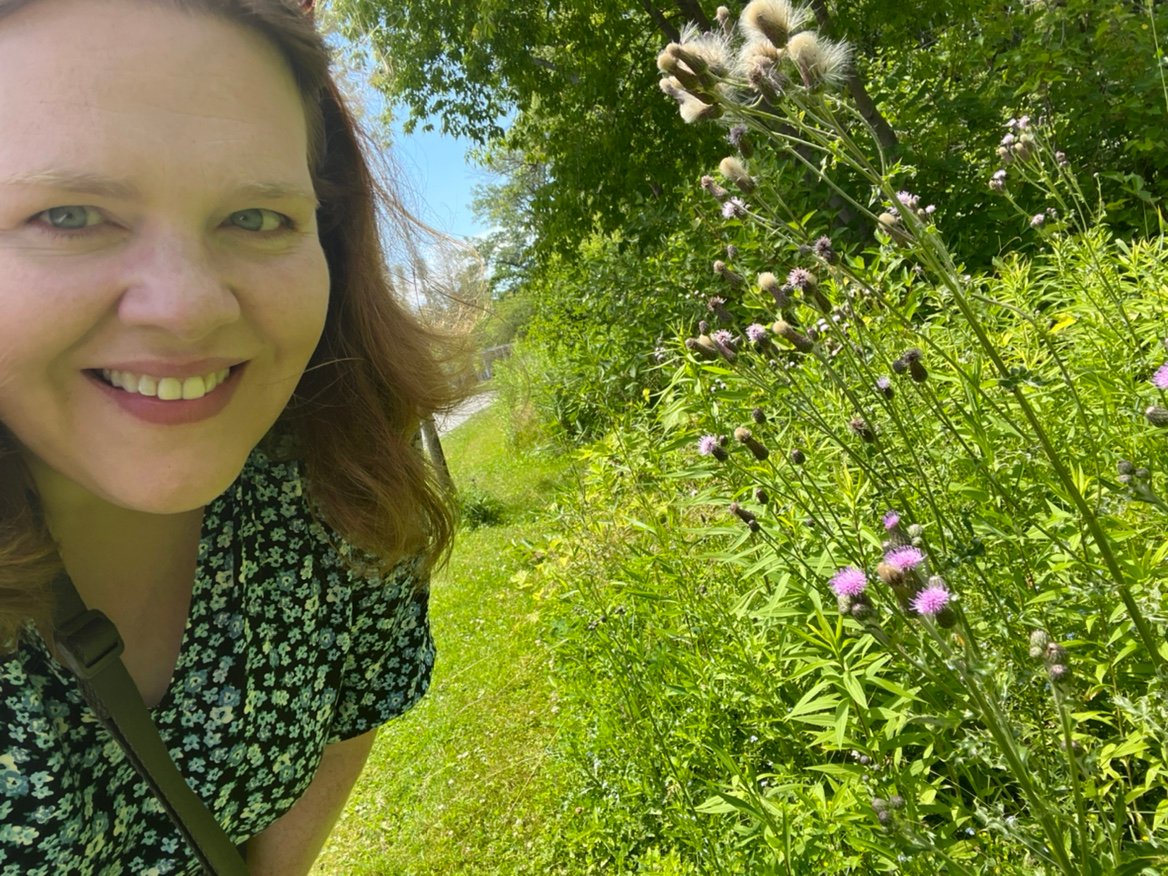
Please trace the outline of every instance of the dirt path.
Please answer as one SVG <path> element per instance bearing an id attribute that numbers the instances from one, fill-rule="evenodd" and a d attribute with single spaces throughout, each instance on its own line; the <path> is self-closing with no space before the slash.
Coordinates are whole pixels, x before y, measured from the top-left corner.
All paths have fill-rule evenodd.
<path id="1" fill-rule="evenodd" d="M 444 416 L 436 417 L 436 425 L 439 435 L 445 435 L 464 422 L 470 417 L 489 406 L 496 399 L 496 392 L 489 389 L 484 390 L 468 398 L 459 406 Z"/>

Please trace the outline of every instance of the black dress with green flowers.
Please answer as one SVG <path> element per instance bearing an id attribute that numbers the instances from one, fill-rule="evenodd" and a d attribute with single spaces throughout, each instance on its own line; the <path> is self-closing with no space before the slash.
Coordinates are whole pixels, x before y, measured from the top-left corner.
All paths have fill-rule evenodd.
<path id="1" fill-rule="evenodd" d="M 309 513 L 298 465 L 275 461 L 257 449 L 234 484 L 205 510 L 190 614 L 170 687 L 151 715 L 184 776 L 237 844 L 260 832 L 291 807 L 310 782 L 326 745 L 367 732 L 409 708 L 427 690 L 434 654 L 427 618 L 426 592 L 415 561 L 404 562 L 384 577 L 351 571 L 341 558 L 348 550 Z M 195 874 L 200 870 L 155 798 L 84 703 L 73 679 L 54 661 L 37 633 L 28 627 L 15 651 L 0 658 L 0 876 L 55 876 L 69 874 Z"/>

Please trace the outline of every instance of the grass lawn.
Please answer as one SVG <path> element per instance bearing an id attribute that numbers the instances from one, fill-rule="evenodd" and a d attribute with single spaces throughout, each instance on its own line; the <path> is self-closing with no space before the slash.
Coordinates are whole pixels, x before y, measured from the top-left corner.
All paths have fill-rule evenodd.
<path id="1" fill-rule="evenodd" d="M 439 653 L 430 692 L 413 710 L 382 728 L 369 761 L 330 840 L 312 872 L 314 876 L 364 874 L 546 873 L 549 869 L 543 838 L 557 809 L 555 763 L 548 754 L 554 738 L 554 697 L 548 678 L 547 652 L 540 645 L 539 603 L 534 594 L 511 579 L 531 562 L 523 542 L 542 533 L 545 523 L 540 514 L 568 466 L 566 460 L 517 450 L 509 441 L 506 407 L 498 402 L 467 421 L 443 440 L 452 474 L 472 512 L 486 508 L 499 522 L 462 531 L 450 562 L 432 582 L 431 622 Z"/>

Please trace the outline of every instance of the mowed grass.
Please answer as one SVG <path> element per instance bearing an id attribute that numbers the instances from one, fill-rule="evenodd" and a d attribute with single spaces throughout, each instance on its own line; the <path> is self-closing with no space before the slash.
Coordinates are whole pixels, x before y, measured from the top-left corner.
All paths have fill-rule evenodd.
<path id="1" fill-rule="evenodd" d="M 431 622 L 439 653 L 429 693 L 414 709 L 381 729 L 367 766 L 312 874 L 515 874 L 548 872 L 546 837 L 559 804 L 555 794 L 557 762 L 548 754 L 554 741 L 555 709 L 546 649 L 540 644 L 539 603 L 533 593 L 511 579 L 532 562 L 524 541 L 538 538 L 544 527 L 542 512 L 566 471 L 567 460 L 518 450 L 508 439 L 508 412 L 498 401 L 442 439 L 453 477 L 464 492 L 493 500 L 502 522 L 461 532 L 449 565 L 431 582 Z"/>

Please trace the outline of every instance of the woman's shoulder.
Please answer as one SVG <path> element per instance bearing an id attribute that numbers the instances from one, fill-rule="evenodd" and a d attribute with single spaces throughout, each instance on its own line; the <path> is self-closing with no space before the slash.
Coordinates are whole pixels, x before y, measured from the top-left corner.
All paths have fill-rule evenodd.
<path id="1" fill-rule="evenodd" d="M 344 570 L 349 584 L 395 585 L 403 591 L 413 590 L 424 575 L 424 558 L 412 555 L 387 564 L 384 559 L 355 546 L 327 520 L 312 500 L 310 487 L 301 460 L 284 449 L 267 442 L 252 450 L 234 484 L 207 509 L 207 514 L 216 528 L 233 530 L 233 537 L 244 539 L 251 544 L 295 554 L 313 554 L 321 567 Z"/>

